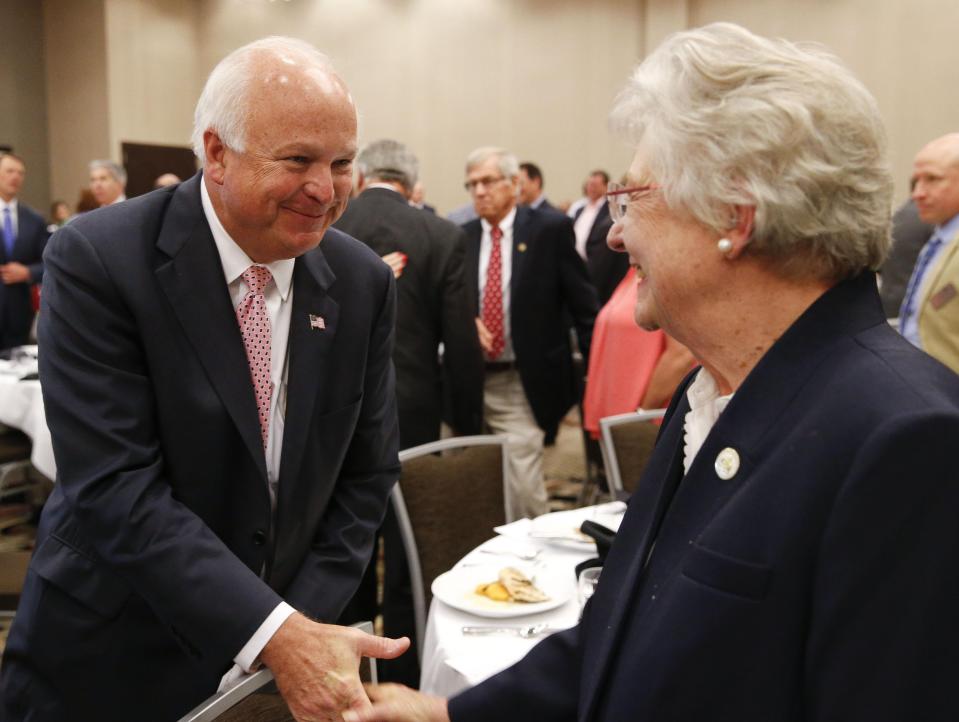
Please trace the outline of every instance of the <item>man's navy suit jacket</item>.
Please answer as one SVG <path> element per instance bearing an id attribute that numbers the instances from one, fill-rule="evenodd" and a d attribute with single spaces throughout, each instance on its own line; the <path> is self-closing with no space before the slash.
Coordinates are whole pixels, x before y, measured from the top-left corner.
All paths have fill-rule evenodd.
<path id="1" fill-rule="evenodd" d="M 2 237 L 0 237 L 0 263 L 17 262 L 26 266 L 30 272 L 30 281 L 8 285 L 0 283 L 0 349 L 21 345 L 27 342 L 33 317 L 33 309 L 30 296 L 30 285 L 40 283 L 43 275 L 42 254 L 49 236 L 43 217 L 19 201 L 17 207 L 17 236 L 13 246 L 11 257 L 7 257 Z"/>
<path id="2" fill-rule="evenodd" d="M 545 431 L 547 443 L 555 436 L 559 422 L 578 398 L 579 385 L 574 377 L 567 318 L 571 318 L 584 360 L 588 358 L 593 325 L 598 308 L 596 293 L 589 281 L 584 263 L 575 250 L 575 239 L 570 219 L 554 212 L 534 210 L 526 206 L 518 206 L 514 220 L 509 314 L 513 347 L 524 390 L 538 425 Z M 482 232 L 481 220 L 477 219 L 462 226 L 467 233 L 467 280 L 479 309 L 479 263 Z"/>
<path id="3" fill-rule="evenodd" d="M 34 719 L 175 719 L 214 691 L 231 661 L 281 599 L 314 618 L 335 621 L 358 584 L 399 469 L 394 379 L 391 358 L 396 290 L 390 269 L 364 245 L 336 230 L 328 230 L 319 247 L 295 260 L 289 345 L 288 394 L 275 516 L 272 512 L 250 371 L 218 254 L 201 207 L 198 175 L 185 183 L 82 216 L 58 232 L 48 245 L 40 338 L 41 381 L 59 476 L 41 521 L 37 545 L 3 663 L 3 719 L 26 717 L 21 705 L 32 704 Z"/>
<path id="4" fill-rule="evenodd" d="M 723 411 L 685 477 L 683 473 L 683 418 L 689 410 L 684 383 L 672 402 L 651 460 L 640 481 L 580 626 L 545 639 L 520 663 L 450 701 L 452 721 L 507 720 L 794 722 L 857 720 L 873 722 L 942 721 L 959 719 L 956 677 L 959 670 L 959 471 L 959 377 L 909 344 L 886 324 L 872 273 L 836 285 L 809 308 L 760 360 Z M 741 463 L 732 478 L 721 478 L 714 465 L 722 450 L 734 449 Z"/>

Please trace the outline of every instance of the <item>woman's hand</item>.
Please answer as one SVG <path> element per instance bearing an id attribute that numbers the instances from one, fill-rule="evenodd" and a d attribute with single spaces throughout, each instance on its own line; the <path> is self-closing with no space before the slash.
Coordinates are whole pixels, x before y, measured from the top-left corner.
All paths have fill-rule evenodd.
<path id="1" fill-rule="evenodd" d="M 446 699 L 422 693 L 398 684 L 386 684 L 382 685 L 366 685 L 366 691 L 372 703 L 372 708 L 350 710 L 343 713 L 343 722 L 449 722 Z"/>

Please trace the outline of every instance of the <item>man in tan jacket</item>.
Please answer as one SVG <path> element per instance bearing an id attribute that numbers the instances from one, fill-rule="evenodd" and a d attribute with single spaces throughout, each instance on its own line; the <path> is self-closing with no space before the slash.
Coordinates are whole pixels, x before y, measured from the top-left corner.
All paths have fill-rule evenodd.
<path id="1" fill-rule="evenodd" d="M 916 156 L 912 178 L 912 196 L 922 221 L 935 225 L 935 231 L 921 251 L 908 286 L 900 313 L 900 332 L 911 342 L 959 373 L 959 242 L 959 133 L 951 133 L 929 142 Z"/>

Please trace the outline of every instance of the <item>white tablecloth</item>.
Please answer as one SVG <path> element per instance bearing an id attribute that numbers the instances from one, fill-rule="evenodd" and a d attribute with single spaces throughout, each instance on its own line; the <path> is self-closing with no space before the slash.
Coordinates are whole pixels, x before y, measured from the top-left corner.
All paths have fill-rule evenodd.
<path id="1" fill-rule="evenodd" d="M 531 522 L 524 520 L 502 528 L 503 535 L 489 540 L 458 562 L 455 568 L 502 566 L 529 566 L 538 563 L 548 567 L 551 573 L 567 571 L 571 593 L 569 600 L 559 608 L 537 614 L 507 619 L 485 618 L 453 608 L 434 597 L 430 607 L 425 634 L 420 685 L 421 691 L 448 697 L 480 682 L 520 660 L 536 644 L 544 638 L 526 639 L 508 635 L 470 636 L 462 634 L 462 627 L 472 625 L 531 625 L 542 622 L 548 623 L 552 632 L 572 627 L 578 622 L 579 606 L 575 589 L 574 568 L 580 562 L 596 556 L 595 547 L 568 545 L 529 536 L 528 532 L 554 527 L 556 521 L 569 522 L 576 526 L 586 519 L 592 518 L 607 526 L 617 526 L 624 506 L 600 506 L 547 515 Z M 480 550 L 505 550 L 512 546 L 517 550 L 540 549 L 536 561 L 524 561 L 506 554 L 489 554 Z"/>
<path id="2" fill-rule="evenodd" d="M 32 441 L 31 461 L 37 470 L 52 480 L 55 479 L 56 473 L 51 437 L 46 424 L 40 385 L 38 380 L 20 380 L 20 376 L 36 369 L 35 362 L 31 363 L 12 364 L 4 361 L 0 366 L 0 423 L 23 431 Z"/>

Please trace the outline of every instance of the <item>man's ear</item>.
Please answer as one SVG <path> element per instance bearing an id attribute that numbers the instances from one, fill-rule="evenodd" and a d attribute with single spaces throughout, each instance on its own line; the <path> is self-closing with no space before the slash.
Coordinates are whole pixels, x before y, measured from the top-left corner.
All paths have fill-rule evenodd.
<path id="1" fill-rule="evenodd" d="M 212 181 L 218 184 L 222 184 L 225 174 L 225 157 L 227 148 L 215 131 L 209 129 L 204 132 L 203 141 L 205 154 L 204 175 Z"/>
<path id="2" fill-rule="evenodd" d="M 728 260 L 733 260 L 743 253 L 750 242 L 755 218 L 756 206 L 748 205 L 737 205 L 733 207 L 732 225 L 726 232 L 724 237 L 732 242 L 732 248 L 724 254 Z"/>

